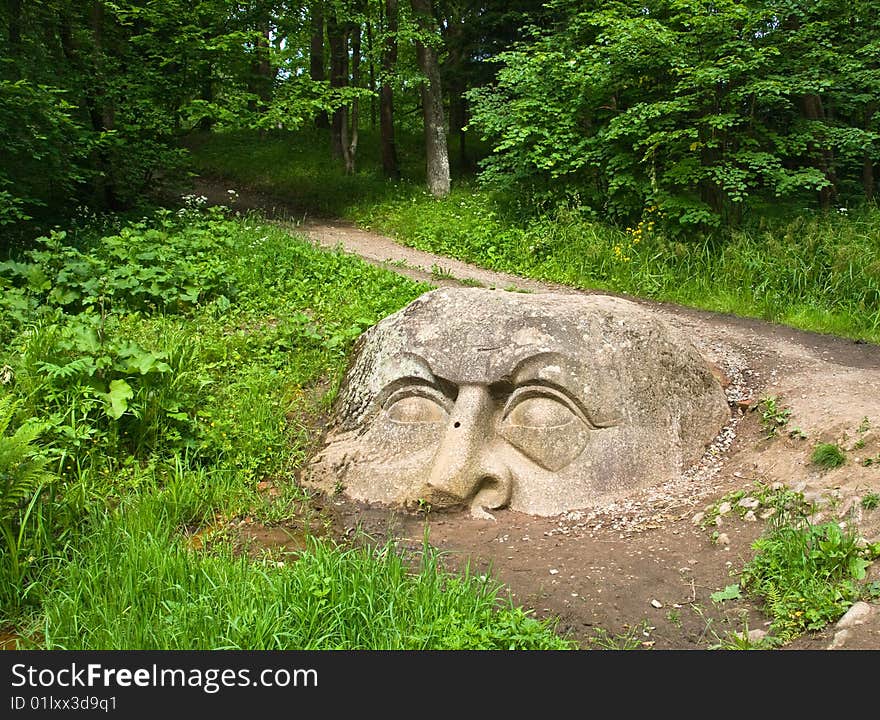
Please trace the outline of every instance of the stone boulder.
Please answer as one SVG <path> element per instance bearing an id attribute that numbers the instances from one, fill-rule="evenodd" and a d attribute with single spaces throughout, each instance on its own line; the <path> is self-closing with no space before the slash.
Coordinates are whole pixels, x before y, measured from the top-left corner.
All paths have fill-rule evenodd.
<path id="1" fill-rule="evenodd" d="M 695 347 L 640 305 L 618 298 L 598 295 L 524 294 L 473 287 L 430 291 L 366 331 L 357 342 L 352 363 L 339 393 L 324 445 L 308 467 L 302 484 L 329 493 L 342 492 L 353 499 L 376 503 L 438 509 L 469 507 L 476 516 L 501 507 L 544 516 L 606 504 L 644 487 L 674 479 L 698 461 L 731 416 L 723 388 Z"/>

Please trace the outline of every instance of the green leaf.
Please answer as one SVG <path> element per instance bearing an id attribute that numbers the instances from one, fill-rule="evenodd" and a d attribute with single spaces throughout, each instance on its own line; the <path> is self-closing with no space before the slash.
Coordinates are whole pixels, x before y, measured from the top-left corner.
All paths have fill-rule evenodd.
<path id="1" fill-rule="evenodd" d="M 134 393 L 132 389 L 125 380 L 118 379 L 111 381 L 109 392 L 104 394 L 104 398 L 109 404 L 109 408 L 104 409 L 108 416 L 114 419 L 118 419 L 125 413 L 129 406 L 127 401 L 134 397 Z"/>
<path id="2" fill-rule="evenodd" d="M 727 586 L 724 590 L 713 593 L 710 597 L 715 602 L 721 602 L 728 600 L 738 599 L 742 597 L 739 584 L 733 584 Z"/>

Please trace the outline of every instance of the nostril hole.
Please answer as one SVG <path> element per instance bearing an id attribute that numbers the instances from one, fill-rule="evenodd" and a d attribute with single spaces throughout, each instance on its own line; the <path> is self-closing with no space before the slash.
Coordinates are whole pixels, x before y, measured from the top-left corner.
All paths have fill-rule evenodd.
<path id="1" fill-rule="evenodd" d="M 455 422 L 454 423 L 454 428 L 459 428 L 461 425 L 462 424 L 458 421 L 457 421 Z"/>

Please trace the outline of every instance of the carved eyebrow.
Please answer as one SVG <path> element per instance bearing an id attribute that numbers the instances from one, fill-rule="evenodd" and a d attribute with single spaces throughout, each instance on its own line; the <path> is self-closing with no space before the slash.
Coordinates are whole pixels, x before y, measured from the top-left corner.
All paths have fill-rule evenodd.
<path id="1" fill-rule="evenodd" d="M 404 374 L 398 376 L 384 386 L 376 396 L 377 401 L 382 404 L 394 393 L 402 388 L 410 386 L 421 386 L 433 388 L 452 400 L 456 399 L 458 392 L 457 386 L 434 374 L 426 360 L 417 354 L 407 352 L 399 355 L 396 359 Z"/>
<path id="2" fill-rule="evenodd" d="M 543 352 L 524 358 L 512 369 L 510 376 L 515 387 L 530 383 L 539 385 L 543 384 L 565 392 L 568 395 L 575 399 L 577 395 L 577 388 L 567 386 L 562 380 L 567 376 L 578 375 L 571 372 L 574 363 L 564 356 L 556 352 Z M 549 379 L 540 376 L 540 370 L 548 365 L 557 365 L 561 371 L 560 378 Z"/>
<path id="3" fill-rule="evenodd" d="M 620 424 L 619 413 L 613 411 L 609 414 L 603 413 L 601 407 L 596 407 L 593 398 L 582 397 L 580 386 L 570 387 L 563 382 L 565 378 L 583 374 L 571 371 L 577 366 L 574 361 L 557 352 L 544 352 L 525 358 L 515 366 L 511 374 L 514 388 L 530 385 L 549 387 L 565 395 L 592 425 L 599 428 L 611 427 Z M 556 365 L 560 367 L 559 378 L 549 379 L 540 376 L 540 370 L 547 365 Z"/>

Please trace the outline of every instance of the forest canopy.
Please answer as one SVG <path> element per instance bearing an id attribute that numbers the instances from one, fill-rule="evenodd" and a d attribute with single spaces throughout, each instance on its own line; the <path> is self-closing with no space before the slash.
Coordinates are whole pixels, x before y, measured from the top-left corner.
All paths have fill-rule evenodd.
<path id="1" fill-rule="evenodd" d="M 0 69 L 0 224 L 11 229 L 34 217 L 62 216 L 78 205 L 114 209 L 129 207 L 187 167 L 181 139 L 194 132 L 237 128 L 280 129 L 323 127 L 332 135 L 332 161 L 356 174 L 359 129 L 377 127 L 384 175 L 400 178 L 395 135 L 403 128 L 423 130 L 427 185 L 437 197 L 450 191 L 450 153 L 465 167 L 476 165 L 481 182 L 537 200 L 565 203 L 597 217 L 624 225 L 637 222 L 648 208 L 669 230 L 684 232 L 734 226 L 749 215 L 782 205 L 815 209 L 845 208 L 875 199 L 880 151 L 880 6 L 870 0 L 806 2 L 799 0 L 620 0 L 616 2 L 425 0 L 316 0 L 298 4 L 268 0 L 120 0 L 116 1 L 11 0 L 3 5 Z"/>

